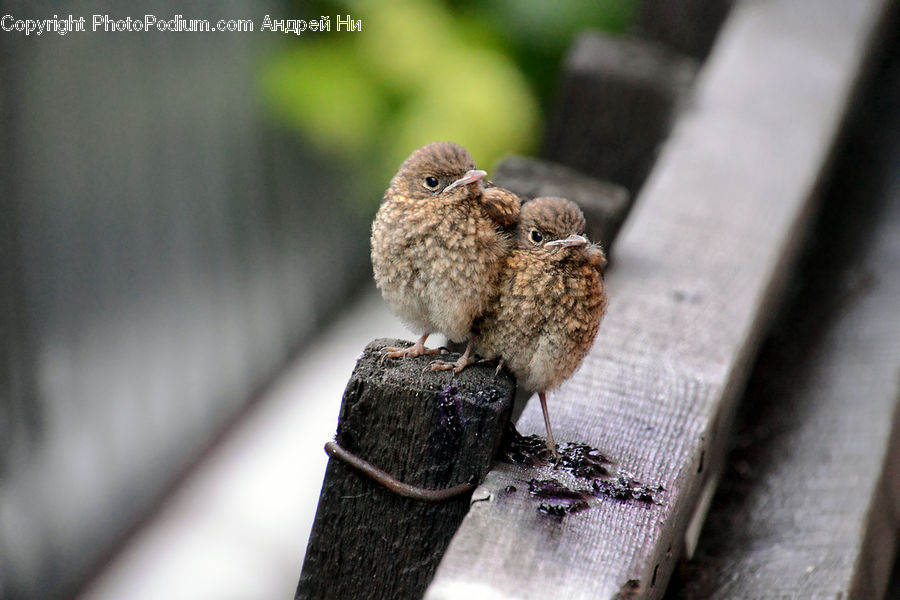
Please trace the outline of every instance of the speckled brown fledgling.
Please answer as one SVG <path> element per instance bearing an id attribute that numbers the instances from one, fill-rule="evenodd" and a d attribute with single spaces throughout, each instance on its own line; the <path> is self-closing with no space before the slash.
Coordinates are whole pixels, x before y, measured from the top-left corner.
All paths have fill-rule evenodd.
<path id="1" fill-rule="evenodd" d="M 515 236 L 515 247 L 505 260 L 496 298 L 491 307 L 475 324 L 475 349 L 487 359 L 500 358 L 516 377 L 519 385 L 539 395 L 546 426 L 548 447 L 556 457 L 557 451 L 551 428 L 545 394 L 566 380 L 581 363 L 592 344 L 607 303 L 602 278 L 602 270 L 606 263 L 603 251 L 584 237 L 585 219 L 576 204 L 561 198 L 539 198 L 522 205 L 519 224 Z"/>
<path id="2" fill-rule="evenodd" d="M 373 224 L 371 256 L 376 284 L 393 311 L 412 329 L 423 334 L 411 348 L 388 348 L 386 356 L 394 358 L 438 353 L 424 346 L 430 333 L 440 332 L 453 341 L 470 340 L 466 352 L 456 363 L 437 362 L 432 368 L 453 368 L 457 373 L 469 364 L 472 345 L 470 334 L 473 320 L 486 309 L 495 289 L 503 259 L 511 247 L 510 235 L 502 230 L 518 221 L 519 200 L 515 195 L 501 188 L 484 188 L 482 180 L 487 173 L 476 169 L 473 159 L 465 149 L 452 142 L 434 142 L 414 151 L 404 162 L 392 180 Z"/>

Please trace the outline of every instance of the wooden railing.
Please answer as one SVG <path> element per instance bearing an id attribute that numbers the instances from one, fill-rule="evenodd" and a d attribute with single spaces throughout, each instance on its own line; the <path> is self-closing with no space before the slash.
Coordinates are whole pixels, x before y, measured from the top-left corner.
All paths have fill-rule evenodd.
<path id="1" fill-rule="evenodd" d="M 413 564 L 393 561 L 388 551 L 363 558 L 342 553 L 342 536 L 360 535 L 353 523 L 366 523 L 367 500 L 387 493 L 376 484 L 360 480 L 343 532 L 330 539 L 316 538 L 324 515 L 341 511 L 339 497 L 320 507 L 308 551 L 317 553 L 316 565 L 306 565 L 297 598 L 371 597 L 369 588 L 337 594 L 303 584 L 327 576 L 328 569 L 353 570 L 352 559 L 379 577 L 377 597 L 474 598 L 662 598 L 679 560 L 692 555 L 734 438 L 731 434 L 739 400 L 761 345 L 786 298 L 804 244 L 814 224 L 847 116 L 887 34 L 895 37 L 897 14 L 888 0 L 738 2 L 690 92 L 668 85 L 678 118 L 645 183 L 638 172 L 625 186 L 640 193 L 611 249 L 612 263 L 605 280 L 611 305 L 584 366 L 549 399 L 558 437 L 601 449 L 609 473 L 578 477 L 554 465 L 498 461 L 471 496 L 469 510 L 448 547 Z M 897 472 L 898 326 L 897 205 L 894 201 L 881 227 L 868 223 L 874 239 L 857 263 L 879 272 L 880 289 L 861 291 L 862 304 L 834 328 L 836 337 L 811 346 L 812 367 L 785 371 L 807 379 L 799 386 L 790 444 L 757 471 L 757 486 L 733 487 L 746 522 L 733 522 L 726 508 L 712 510 L 718 533 L 681 584 L 681 598 L 768 597 L 783 590 L 788 597 L 882 597 L 892 563 L 900 505 Z M 556 178 L 560 165 L 523 161 L 497 169 L 505 186 L 533 196 L 548 181 L 557 181 L 555 194 L 578 196 L 591 182 L 575 176 Z M 811 537 L 796 554 L 779 554 L 777 531 L 769 534 L 762 556 L 748 540 L 768 527 Z M 563 81 L 591 88 L 589 55 L 609 45 L 584 39 L 576 47 L 577 78 Z M 627 194 L 607 186 L 594 213 L 622 220 Z M 540 433 L 544 425 L 539 406 L 531 401 L 515 424 L 523 434 Z M 596 129 L 550 125 L 548 148 L 565 144 L 552 136 L 596 135 Z M 765 487 L 782 467 L 807 487 Z M 376 547 L 401 549 L 411 532 L 402 525 Z M 829 495 L 826 514 L 816 517 L 818 503 L 802 496 L 819 488 Z M 817 468 L 813 453 L 849 457 L 822 459 L 838 480 Z M 411 588 L 393 583 L 410 569 L 419 569 Z M 858 402 L 862 424 L 847 418 L 850 402 Z M 562 102 L 577 114 L 593 104 Z M 410 525 L 418 535 L 436 525 L 419 522 Z M 839 556 L 839 571 L 822 572 L 835 564 L 821 558 Z M 573 489 L 580 494 L 577 507 L 566 499 Z M 623 493 L 601 493 L 618 481 Z M 572 143 L 590 153 L 590 144 L 580 138 Z M 753 576 L 758 571 L 778 576 L 778 581 Z M 555 509 L 546 501 L 560 490 Z M 616 225 L 599 225 L 612 237 Z M 399 430 L 393 444 L 408 443 Z M 842 499 L 842 481 L 853 490 Z M 803 584 L 819 575 L 823 585 Z M 810 525 L 791 529 L 791 520 Z"/>

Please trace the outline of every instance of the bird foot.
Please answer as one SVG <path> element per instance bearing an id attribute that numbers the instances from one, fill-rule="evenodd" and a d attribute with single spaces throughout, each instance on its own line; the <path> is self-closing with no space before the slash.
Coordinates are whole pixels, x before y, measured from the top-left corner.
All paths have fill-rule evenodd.
<path id="1" fill-rule="evenodd" d="M 505 365 L 505 360 L 501 357 L 498 362 L 498 364 L 495 371 L 495 377 L 497 377 Z"/>
<path id="2" fill-rule="evenodd" d="M 475 364 L 480 365 L 486 365 L 492 363 L 496 361 L 497 363 L 494 376 L 497 377 L 505 365 L 504 359 L 500 358 L 482 358 L 475 361 Z"/>
<path id="3" fill-rule="evenodd" d="M 406 348 L 394 347 L 386 347 L 381 349 L 382 355 L 382 360 L 388 358 L 414 358 L 425 355 L 437 355 L 441 353 L 444 348 L 428 348 L 423 345 L 413 344 L 415 345 Z"/>
<path id="4" fill-rule="evenodd" d="M 550 457 L 547 462 L 552 464 L 554 469 L 558 467 L 561 460 L 561 456 L 558 451 L 555 443 L 547 442 L 547 448 L 550 453 Z"/>
<path id="5" fill-rule="evenodd" d="M 463 355 L 458 360 L 453 362 L 440 360 L 431 362 L 428 368 L 432 371 L 436 371 L 453 370 L 454 374 L 458 375 L 460 373 L 467 367 L 475 363 L 475 359 Z"/>

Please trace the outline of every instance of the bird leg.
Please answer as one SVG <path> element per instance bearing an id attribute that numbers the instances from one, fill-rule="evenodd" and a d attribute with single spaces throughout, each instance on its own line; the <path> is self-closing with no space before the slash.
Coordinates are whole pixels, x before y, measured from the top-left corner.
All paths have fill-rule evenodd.
<path id="1" fill-rule="evenodd" d="M 414 345 L 406 348 L 392 347 L 386 347 L 382 349 L 383 358 L 401 358 L 405 357 L 414 358 L 424 355 L 429 355 L 440 354 L 440 349 L 425 348 L 425 342 L 431 333 L 424 333 Z"/>
<path id="2" fill-rule="evenodd" d="M 547 436 L 547 446 L 553 456 L 554 460 L 559 460 L 559 456 L 552 432 L 546 400 L 545 392 L 539 392 L 539 398 L 540 400 L 544 418 Z"/>
<path id="3" fill-rule="evenodd" d="M 430 370 L 434 371 L 439 370 L 453 370 L 454 374 L 459 374 L 468 366 L 476 362 L 476 359 L 470 357 L 473 345 L 473 338 L 470 337 L 466 348 L 464 352 L 457 361 L 451 362 L 438 360 L 431 363 Z"/>

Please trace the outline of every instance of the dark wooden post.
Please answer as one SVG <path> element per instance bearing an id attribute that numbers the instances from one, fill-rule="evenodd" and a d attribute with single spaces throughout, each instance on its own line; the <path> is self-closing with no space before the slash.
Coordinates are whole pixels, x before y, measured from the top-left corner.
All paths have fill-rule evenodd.
<path id="1" fill-rule="evenodd" d="M 434 357 L 381 361 L 381 347 L 404 344 L 396 340 L 376 340 L 368 345 L 356 366 L 344 393 L 336 439 L 337 443 L 405 483 L 431 489 L 445 489 L 461 483 L 478 483 L 489 469 L 511 409 L 516 383 L 505 371 L 495 376 L 495 365 L 474 366 L 455 376 L 451 371 L 431 372 L 427 368 Z M 426 502 L 398 496 L 334 457 L 328 465 L 296 595 L 296 599 L 411 598 L 422 596 L 449 542 L 469 509 L 470 494 L 443 502 Z"/>
<path id="2" fill-rule="evenodd" d="M 733 4 L 733 0 L 682 0 L 678 3 L 667 0 L 643 0 L 637 13 L 637 27 L 643 37 L 658 41 L 676 51 L 698 59 L 704 59 L 712 47 L 721 25 Z"/>
<path id="3" fill-rule="evenodd" d="M 654 162 L 658 147 L 667 135 L 681 103 L 691 88 L 697 67 L 696 61 L 670 51 L 660 45 L 635 39 L 613 37 L 595 32 L 587 32 L 579 36 L 566 57 L 555 106 L 549 117 L 542 152 L 544 158 L 572 167 L 588 175 L 625 186 L 632 193 L 636 193 Z"/>

